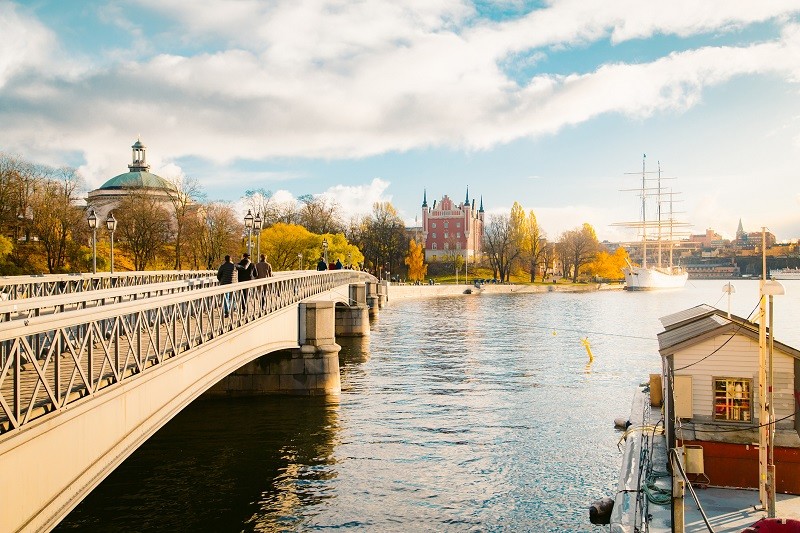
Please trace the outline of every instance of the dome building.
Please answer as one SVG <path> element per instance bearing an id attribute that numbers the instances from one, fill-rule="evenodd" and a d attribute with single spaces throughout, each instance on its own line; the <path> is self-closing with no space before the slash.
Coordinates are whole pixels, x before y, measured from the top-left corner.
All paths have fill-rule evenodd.
<path id="1" fill-rule="evenodd" d="M 107 214 L 115 208 L 121 200 L 135 191 L 139 194 L 143 190 L 166 203 L 170 203 L 170 198 L 177 193 L 175 187 L 169 182 L 163 178 L 150 172 L 150 167 L 146 160 L 146 146 L 138 139 L 132 146 L 132 163 L 128 165 L 129 171 L 111 178 L 97 189 L 89 192 L 87 200 L 88 207 L 95 210 L 99 220 L 105 220 Z"/>

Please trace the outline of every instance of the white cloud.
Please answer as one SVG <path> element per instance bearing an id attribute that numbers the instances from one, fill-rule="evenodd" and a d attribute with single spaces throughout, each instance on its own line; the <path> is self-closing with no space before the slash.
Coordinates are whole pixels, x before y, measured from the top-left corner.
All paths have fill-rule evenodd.
<path id="1" fill-rule="evenodd" d="M 391 202 L 392 196 L 385 194 L 391 183 L 379 178 L 375 178 L 368 184 L 355 186 L 341 185 L 336 185 L 331 187 L 320 195 L 323 196 L 337 203 L 341 208 L 342 214 L 346 220 L 354 216 L 366 215 L 372 212 L 373 205 L 377 202 Z"/>
<path id="2" fill-rule="evenodd" d="M 523 137 L 546 135 L 605 114 L 616 113 L 641 119 L 660 112 L 681 112 L 701 102 L 704 90 L 742 75 L 773 74 L 795 82 L 800 81 L 800 29 L 787 23 L 780 39 L 743 46 L 707 47 L 671 54 L 645 64 L 610 63 L 567 75 L 539 74 L 521 87 L 499 67 L 511 54 L 547 49 L 609 39 L 616 42 L 662 34 L 689 35 L 730 29 L 765 20 L 777 20 L 800 10 L 795 0 L 761 2 L 723 0 L 667 2 L 631 0 L 614 2 L 556 1 L 515 20 L 495 22 L 479 18 L 469 2 L 456 0 L 377 1 L 352 3 L 308 0 L 275 2 L 203 0 L 188 4 L 177 0 L 143 0 L 138 5 L 179 22 L 172 33 L 187 41 L 226 45 L 191 56 L 162 52 L 135 60 L 129 55 L 100 69 L 64 69 L 52 32 L 8 3 L 0 3 L 0 24 L 15 32 L 14 47 L 0 51 L 0 88 L 6 83 L 0 115 L 7 149 L 28 153 L 81 150 L 87 162 L 80 168 L 93 185 L 124 171 L 124 148 L 138 132 L 166 163 L 188 155 L 223 164 L 236 160 L 277 157 L 350 158 L 435 146 L 484 150 Z M 137 46 L 138 51 L 157 50 L 157 38 Z M 118 24 L 123 13 L 110 9 L 104 14 Z M 382 197 L 373 182 L 364 193 Z M 137 38 L 145 41 L 150 35 L 130 29 Z"/>

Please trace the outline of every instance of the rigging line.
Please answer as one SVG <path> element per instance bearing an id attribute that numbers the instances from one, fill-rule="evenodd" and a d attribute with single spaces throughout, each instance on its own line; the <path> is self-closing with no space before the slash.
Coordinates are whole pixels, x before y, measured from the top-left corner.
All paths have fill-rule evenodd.
<path id="1" fill-rule="evenodd" d="M 731 333 L 727 340 L 723 343 L 717 348 L 707 355 L 700 359 L 694 362 L 678 368 L 672 369 L 671 373 L 682 370 L 689 368 L 707 359 L 718 352 L 730 342 L 742 328 L 744 326 L 737 324 L 735 328 Z M 748 316 L 748 321 L 750 317 L 755 311 L 755 307 Z M 760 299 L 758 304 L 756 306 L 757 309 L 760 304 Z"/>

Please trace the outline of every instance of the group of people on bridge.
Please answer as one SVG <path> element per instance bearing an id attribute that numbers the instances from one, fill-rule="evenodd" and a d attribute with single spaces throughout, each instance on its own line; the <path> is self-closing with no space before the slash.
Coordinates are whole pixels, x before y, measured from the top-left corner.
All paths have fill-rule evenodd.
<path id="1" fill-rule="evenodd" d="M 345 268 L 338 257 L 335 263 L 331 262 L 330 264 L 326 264 L 324 257 L 320 257 L 317 266 L 318 271 L 333 270 L 337 270 Z"/>
<path id="2" fill-rule="evenodd" d="M 248 253 L 242 253 L 242 259 L 237 263 L 233 263 L 230 255 L 226 255 L 222 264 L 219 268 L 217 274 L 217 278 L 220 284 L 229 284 L 238 281 L 247 281 L 269 277 L 273 276 L 271 264 L 267 262 L 264 253 L 260 257 L 260 261 L 254 264 L 250 261 L 250 257 Z"/>

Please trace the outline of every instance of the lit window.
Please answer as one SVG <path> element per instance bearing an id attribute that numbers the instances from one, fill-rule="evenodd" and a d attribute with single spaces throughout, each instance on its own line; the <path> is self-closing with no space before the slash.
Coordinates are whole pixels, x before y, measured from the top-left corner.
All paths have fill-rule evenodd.
<path id="1" fill-rule="evenodd" d="M 749 422 L 752 420 L 752 380 L 740 378 L 714 378 L 714 420 Z"/>

